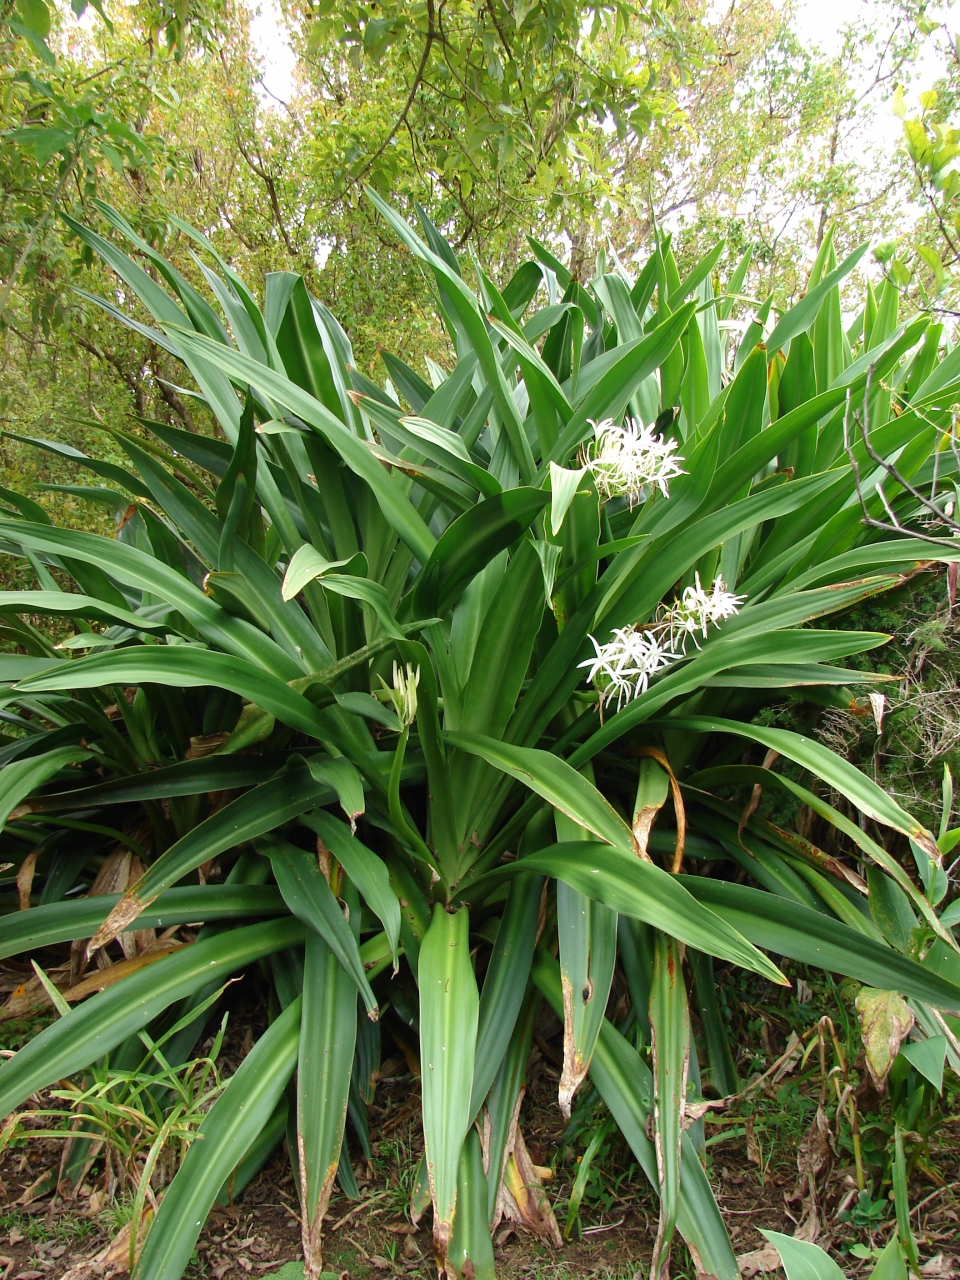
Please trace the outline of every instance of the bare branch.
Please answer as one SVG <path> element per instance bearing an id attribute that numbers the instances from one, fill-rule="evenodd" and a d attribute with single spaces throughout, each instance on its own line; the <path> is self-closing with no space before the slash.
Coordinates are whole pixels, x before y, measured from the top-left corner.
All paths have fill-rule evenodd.
<path id="1" fill-rule="evenodd" d="M 880 480 L 874 488 L 888 518 L 886 522 L 871 515 L 861 479 L 860 466 L 850 437 L 851 397 L 848 391 L 843 423 L 845 452 L 851 465 L 857 497 L 863 514 L 863 523 L 873 528 L 902 535 L 928 544 L 960 550 L 957 540 L 960 536 L 960 524 L 935 501 L 937 470 L 930 498 L 921 492 L 906 479 L 894 464 L 889 462 L 876 451 L 870 440 L 869 415 L 869 404 L 875 364 L 868 369 L 864 392 L 863 415 L 858 424 L 863 447 L 869 459 L 897 486 L 914 498 L 935 521 L 950 530 L 950 537 L 932 534 L 920 529 L 905 526 L 895 512 Z M 946 433 L 959 465 L 960 459 L 956 449 L 956 434 L 952 424 L 950 430 Z M 937 424 L 931 423 L 939 431 L 943 431 Z"/>

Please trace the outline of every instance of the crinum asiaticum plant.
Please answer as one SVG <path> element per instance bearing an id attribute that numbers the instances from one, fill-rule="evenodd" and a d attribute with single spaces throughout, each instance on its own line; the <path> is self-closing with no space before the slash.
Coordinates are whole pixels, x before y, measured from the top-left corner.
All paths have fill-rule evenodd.
<path id="1" fill-rule="evenodd" d="M 838 287 L 864 250 L 837 266 L 828 237 L 802 301 L 776 319 L 768 302 L 739 331 L 731 318 L 748 263 L 718 290 L 715 249 L 682 281 L 665 238 L 634 280 L 617 264 L 583 286 L 540 245 L 501 290 L 473 262 L 465 269 L 425 217 L 421 236 L 374 194 L 382 219 L 431 273 L 451 353 L 424 378 L 389 354 L 383 387 L 355 370 L 347 335 L 293 273 L 268 275 L 261 302 L 190 227 L 206 297 L 106 206 L 102 217 L 134 246 L 132 258 L 89 228 L 71 227 L 120 277 L 116 300 L 98 303 L 180 359 L 223 434 L 214 439 L 155 422 L 114 436 L 131 469 L 68 453 L 107 483 L 70 492 L 116 506 L 117 538 L 54 527 L 34 501 L 4 491 L 3 548 L 29 562 L 37 588 L 0 596 L 6 635 L 22 652 L 0 659 L 11 738 L 2 748 L 3 857 L 16 865 L 24 908 L 0 920 L 3 955 L 72 944 L 60 985 L 77 982 L 93 954 L 128 958 L 121 977 L 46 1028 L 0 1069 L 0 1114 L 95 1061 L 140 1061 L 139 1034 L 163 1035 L 169 1063 L 190 1056 L 228 978 L 259 961 L 272 980 L 272 1022 L 216 1103 L 161 1202 L 136 1267 L 143 1280 L 179 1278 L 214 1199 L 238 1194 L 285 1134 L 299 1182 L 307 1275 L 320 1272 L 322 1226 L 334 1181 L 356 1194 L 343 1137 L 348 1109 L 361 1147 L 379 1059 L 381 1009 L 420 1065 L 425 1152 L 411 1211 L 432 1207 L 437 1266 L 451 1275 L 493 1276 L 491 1226 L 504 1217 L 560 1242 L 516 1117 L 540 1001 L 564 1021 L 559 1107 L 568 1115 L 588 1074 L 661 1199 L 653 1267 L 660 1276 L 678 1230 L 701 1272 L 736 1280 L 737 1264 L 699 1156 L 698 1100 L 737 1092 L 736 1064 L 714 994 L 713 957 L 785 983 L 773 956 L 826 967 L 912 1000 L 921 1034 L 944 1036 L 955 1068 L 960 987 L 917 954 L 954 956 L 954 935 L 937 915 L 947 887 L 935 838 L 872 781 L 813 740 L 755 723 L 758 710 L 785 697 L 848 707 L 865 678 L 840 664 L 885 639 L 817 622 L 955 555 L 865 527 L 850 458 L 858 462 L 862 501 L 916 523 L 915 497 L 883 470 L 889 458 L 915 489 L 934 494 L 956 471 L 950 449 L 960 358 L 927 315 L 899 324 L 890 284 L 843 330 Z M 833 857 L 757 812 L 758 787 L 784 789 L 836 828 L 845 857 Z M 73 618 L 77 634 L 55 647 L 28 619 L 44 612 Z M 197 937 L 157 959 L 156 931 L 200 921 Z M 605 1017 L 617 968 L 630 1003 Z M 691 1043 L 690 1001 L 705 1033 L 699 1053 Z"/>

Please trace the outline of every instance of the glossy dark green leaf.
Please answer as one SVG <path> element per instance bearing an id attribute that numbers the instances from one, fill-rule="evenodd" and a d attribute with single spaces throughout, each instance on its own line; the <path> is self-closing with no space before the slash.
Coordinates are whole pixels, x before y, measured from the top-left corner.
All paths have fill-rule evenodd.
<path id="1" fill-rule="evenodd" d="M 797 961 L 842 974 L 881 989 L 895 988 L 906 995 L 951 1011 L 960 1010 L 960 987 L 903 955 L 828 916 L 774 894 L 744 886 L 686 874 L 678 878 L 696 899 L 724 918 L 754 944 Z"/>
<path id="2" fill-rule="evenodd" d="M 515 542 L 526 530 L 549 501 L 549 494 L 537 489 L 518 488 L 486 499 L 459 517 L 443 533 L 424 566 L 414 596 L 415 616 L 428 616 L 435 613 L 444 614 L 456 600 L 468 582 L 500 552 Z"/>
<path id="3" fill-rule="evenodd" d="M 138 918 L 138 927 L 164 929 L 175 925 L 285 914 L 285 906 L 279 891 L 270 887 L 224 884 L 198 887 L 172 888 L 161 894 Z M 0 958 L 76 939 L 90 937 L 102 922 L 107 912 L 121 900 L 119 894 L 54 902 L 0 917 Z"/>

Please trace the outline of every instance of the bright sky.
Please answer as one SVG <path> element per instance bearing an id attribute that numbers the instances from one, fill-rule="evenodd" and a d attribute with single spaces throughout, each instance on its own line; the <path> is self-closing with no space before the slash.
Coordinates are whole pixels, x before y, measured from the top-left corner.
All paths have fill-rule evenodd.
<path id="1" fill-rule="evenodd" d="M 269 94 L 288 102 L 293 95 L 296 58 L 290 46 L 283 17 L 277 0 L 254 0 L 254 14 L 251 24 L 251 34 L 263 61 L 263 83 Z"/>

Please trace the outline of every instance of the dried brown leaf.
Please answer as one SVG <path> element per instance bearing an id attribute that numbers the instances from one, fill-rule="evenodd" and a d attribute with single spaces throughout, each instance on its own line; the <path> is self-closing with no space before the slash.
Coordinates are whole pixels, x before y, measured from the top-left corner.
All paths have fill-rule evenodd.
<path id="1" fill-rule="evenodd" d="M 856 999 L 856 1006 L 860 1021 L 863 1044 L 867 1068 L 877 1090 L 881 1095 L 885 1092 L 888 1075 L 902 1043 L 914 1024 L 914 1015 L 899 992 L 863 987 Z"/>

